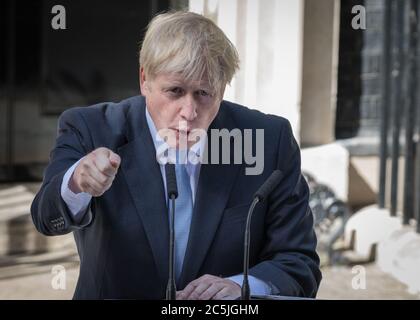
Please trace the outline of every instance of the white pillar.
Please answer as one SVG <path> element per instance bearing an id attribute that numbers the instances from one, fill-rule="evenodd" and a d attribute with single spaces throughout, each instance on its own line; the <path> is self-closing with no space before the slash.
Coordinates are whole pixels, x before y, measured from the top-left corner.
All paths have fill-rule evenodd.
<path id="1" fill-rule="evenodd" d="M 303 64 L 302 98 L 301 117 L 302 128 L 301 133 L 301 140 L 303 145 L 309 146 L 313 146 L 330 143 L 335 140 L 335 125 L 337 82 L 339 39 L 340 5 L 340 0 L 322 0 L 312 1 L 308 0 L 305 5 L 304 47 Z"/>

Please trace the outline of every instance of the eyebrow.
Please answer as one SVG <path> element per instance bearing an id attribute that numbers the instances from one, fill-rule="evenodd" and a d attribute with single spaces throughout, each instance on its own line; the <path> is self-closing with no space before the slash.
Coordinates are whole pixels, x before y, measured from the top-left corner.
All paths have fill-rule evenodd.
<path id="1" fill-rule="evenodd" d="M 176 80 L 172 82 L 169 82 L 165 83 L 161 86 L 165 89 L 171 88 L 174 87 L 181 87 L 185 88 L 186 87 L 191 88 L 191 86 L 184 83 L 180 81 Z M 204 84 L 202 85 L 198 85 L 198 86 L 193 88 L 195 92 L 195 90 L 204 90 L 209 92 L 213 92 L 213 89 L 212 91 L 209 85 Z"/>

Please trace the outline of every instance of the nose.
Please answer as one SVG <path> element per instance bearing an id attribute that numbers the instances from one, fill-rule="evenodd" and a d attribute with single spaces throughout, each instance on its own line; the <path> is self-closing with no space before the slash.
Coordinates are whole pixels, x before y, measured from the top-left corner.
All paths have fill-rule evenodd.
<path id="1" fill-rule="evenodd" d="M 193 121 L 197 116 L 197 108 L 196 103 L 193 96 L 189 95 L 185 95 L 184 101 L 182 102 L 181 111 L 181 116 L 183 120 L 189 121 Z"/>

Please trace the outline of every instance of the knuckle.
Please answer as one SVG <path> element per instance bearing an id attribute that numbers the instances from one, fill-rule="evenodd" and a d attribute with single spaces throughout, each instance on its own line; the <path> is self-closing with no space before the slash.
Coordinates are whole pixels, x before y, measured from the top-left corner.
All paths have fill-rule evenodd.
<path id="1" fill-rule="evenodd" d="M 84 189 L 88 189 L 89 186 L 87 182 L 85 181 L 81 181 L 80 186 Z"/>
<path id="2" fill-rule="evenodd" d="M 98 167 L 97 165 L 97 168 L 100 173 L 100 174 L 105 175 L 106 169 L 103 165 L 99 165 Z"/>
<path id="3" fill-rule="evenodd" d="M 99 170 L 99 172 L 103 174 L 104 175 L 110 174 L 109 173 L 109 166 L 107 165 L 103 165 Z"/>
<path id="4" fill-rule="evenodd" d="M 108 182 L 108 178 L 104 176 L 102 176 L 98 178 L 99 182 L 104 186 L 106 186 Z"/>
<path id="5" fill-rule="evenodd" d="M 84 173 L 83 172 L 80 176 L 80 184 L 84 184 L 82 185 L 87 186 L 89 185 L 88 180 L 88 176 Z"/>
<path id="6" fill-rule="evenodd" d="M 96 159 L 97 158 L 96 153 L 93 152 L 89 154 L 84 160 L 85 163 L 92 162 L 94 162 Z"/>
<path id="7" fill-rule="evenodd" d="M 208 292 L 204 292 L 198 297 L 203 300 L 208 300 L 210 298 L 211 294 L 211 293 L 207 291 Z"/>

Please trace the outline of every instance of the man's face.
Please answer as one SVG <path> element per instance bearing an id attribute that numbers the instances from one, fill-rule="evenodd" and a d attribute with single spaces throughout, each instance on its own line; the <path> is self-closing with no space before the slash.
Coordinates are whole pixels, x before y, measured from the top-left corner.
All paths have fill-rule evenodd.
<path id="1" fill-rule="evenodd" d="M 176 141 L 170 138 L 168 144 L 172 147 L 179 147 L 180 136 L 184 138 L 189 136 L 193 137 L 194 130 L 201 129 L 206 131 L 218 112 L 222 98 L 223 93 L 217 95 L 214 89 L 210 87 L 206 81 L 188 82 L 184 78 L 177 74 L 162 74 L 158 75 L 152 79 L 146 77 L 142 68 L 140 71 L 140 78 L 141 92 L 145 97 L 148 110 L 162 138 L 162 131 L 164 136 L 169 136 L 176 137 Z M 188 141 L 188 148 L 197 141 Z"/>

